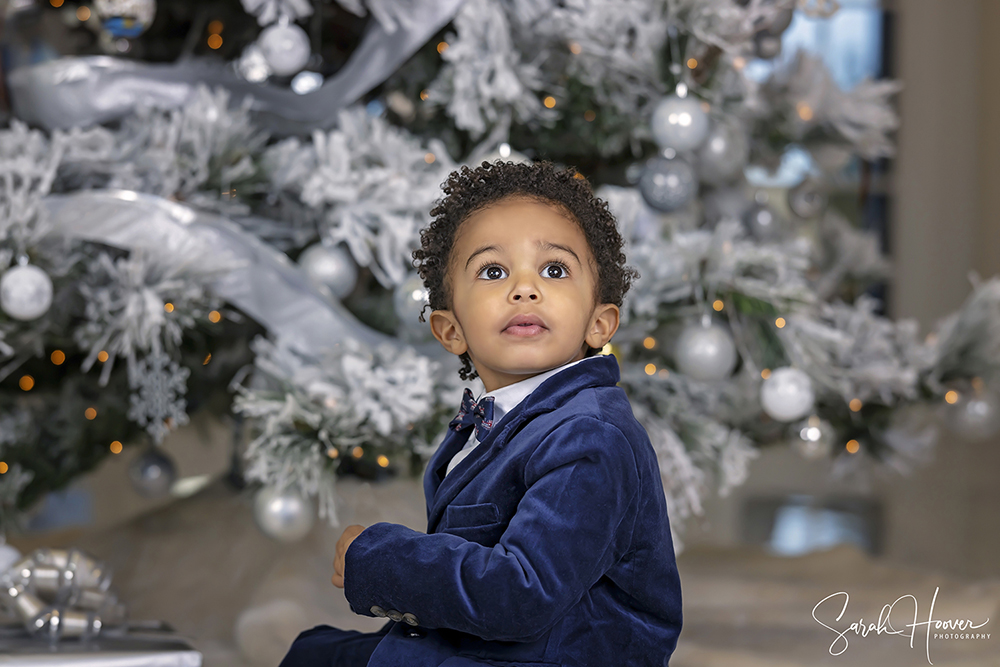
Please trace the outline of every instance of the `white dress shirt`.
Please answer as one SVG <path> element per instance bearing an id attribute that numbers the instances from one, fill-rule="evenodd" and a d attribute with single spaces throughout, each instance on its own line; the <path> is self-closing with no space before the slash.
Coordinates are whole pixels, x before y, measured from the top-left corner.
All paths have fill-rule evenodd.
<path id="1" fill-rule="evenodd" d="M 498 424 L 503 415 L 515 407 L 548 378 L 574 365 L 591 357 L 581 359 L 571 362 L 532 377 L 500 388 L 484 395 L 494 397 L 493 412 L 493 419 L 494 427 Z M 473 449 L 480 444 L 477 433 L 473 429 L 473 434 L 461 450 L 455 454 L 446 469 L 445 476 L 463 459 L 470 454 Z M 476 399 L 476 401 L 482 400 L 483 395 Z"/>

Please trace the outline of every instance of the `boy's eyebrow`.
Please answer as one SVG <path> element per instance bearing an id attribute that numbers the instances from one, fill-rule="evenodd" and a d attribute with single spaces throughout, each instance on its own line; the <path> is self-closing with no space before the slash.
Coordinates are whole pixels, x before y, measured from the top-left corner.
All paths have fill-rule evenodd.
<path id="1" fill-rule="evenodd" d="M 539 249 L 546 250 L 561 250 L 566 252 L 573 256 L 577 263 L 582 266 L 582 263 L 577 255 L 572 249 L 567 246 L 546 241 L 538 241 L 536 245 Z M 479 248 L 470 255 L 467 261 L 465 268 L 467 269 L 473 258 L 482 253 L 490 251 L 501 251 L 504 249 L 500 246 L 494 245 L 487 245 Z"/>

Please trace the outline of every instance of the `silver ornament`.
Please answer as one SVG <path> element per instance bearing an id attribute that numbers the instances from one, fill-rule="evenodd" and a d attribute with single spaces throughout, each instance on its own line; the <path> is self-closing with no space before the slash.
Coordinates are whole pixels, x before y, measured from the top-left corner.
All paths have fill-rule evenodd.
<path id="1" fill-rule="evenodd" d="M 282 542 L 293 542 L 301 540 L 309 533 L 315 521 L 315 509 L 311 501 L 292 489 L 279 490 L 276 486 L 265 486 L 257 492 L 254 502 L 254 518 L 261 531 L 270 537 Z"/>
<path id="2" fill-rule="evenodd" d="M 749 158 L 749 140 L 746 132 L 742 126 L 732 121 L 718 121 L 713 124 L 707 137 L 698 152 L 698 173 L 701 180 L 714 185 L 718 185 L 731 181 L 741 174 Z"/>
<path id="3" fill-rule="evenodd" d="M 134 488 L 140 495 L 151 498 L 162 497 L 168 494 L 176 478 L 176 469 L 172 460 L 168 457 L 157 447 L 150 447 L 132 461 L 129 467 L 129 476 Z"/>
<path id="4" fill-rule="evenodd" d="M 357 283 L 358 269 L 349 250 L 342 244 L 331 247 L 321 244 L 316 244 L 303 251 L 298 260 L 299 265 L 313 281 L 330 289 L 338 299 L 342 299 L 353 291 Z"/>
<path id="5" fill-rule="evenodd" d="M 729 376 L 736 364 L 737 356 L 735 345 L 729 332 L 722 326 L 714 323 L 707 326 L 700 324 L 692 324 L 683 329 L 675 344 L 675 359 L 678 369 L 685 375 L 701 381 L 724 379 Z"/>
<path id="6" fill-rule="evenodd" d="M 766 31 L 763 31 L 754 36 L 754 51 L 756 56 L 761 59 L 770 60 L 780 55 L 782 44 L 781 37 L 770 33 Z"/>
<path id="7" fill-rule="evenodd" d="M 52 304 L 53 292 L 53 284 L 50 277 L 41 269 L 33 265 L 24 264 L 8 269 L 0 278 L 0 307 L 10 317 L 24 321 L 34 320 L 46 313 Z"/>
<path id="8" fill-rule="evenodd" d="M 702 144 L 709 132 L 709 118 L 702 106 L 702 101 L 690 96 L 682 97 L 671 95 L 662 99 L 656 106 L 651 121 L 651 129 L 657 144 L 663 149 L 672 149 L 679 152 L 696 149 Z"/>
<path id="9" fill-rule="evenodd" d="M 308 36 L 302 28 L 297 25 L 289 23 L 276 23 L 263 30 L 259 36 L 258 43 L 265 59 L 272 72 L 280 76 L 287 76 L 295 74 L 305 67 L 311 57 L 311 44 Z"/>
<path id="10" fill-rule="evenodd" d="M 794 17 L 794 10 L 787 8 L 778 11 L 766 28 L 767 32 L 773 35 L 779 35 L 787 29 L 791 23 Z"/>
<path id="11" fill-rule="evenodd" d="M 784 221 L 767 205 L 754 203 L 744 214 L 743 220 L 747 230 L 758 242 L 772 242 L 780 240 L 786 232 Z"/>
<path id="12" fill-rule="evenodd" d="M 989 391 L 973 393 L 967 396 L 963 395 L 956 403 L 950 406 L 949 419 L 951 429 L 971 440 L 984 440 L 995 435 L 1000 428 L 1000 406 L 996 395 Z"/>
<path id="13" fill-rule="evenodd" d="M 429 301 L 429 295 L 420 276 L 414 273 L 409 275 L 402 283 L 395 288 L 393 296 L 394 311 L 399 323 L 399 335 L 406 340 L 427 340 L 431 337 L 429 321 L 429 309 L 424 311 L 424 307 Z M 426 322 L 421 322 L 419 318 L 423 309 Z"/>
<path id="14" fill-rule="evenodd" d="M 94 0 L 94 10 L 104 29 L 111 35 L 117 38 L 135 38 L 142 34 L 152 23 L 156 13 L 157 5 L 156 0 Z"/>
<path id="15" fill-rule="evenodd" d="M 763 409 L 769 416 L 778 421 L 787 422 L 802 418 L 813 409 L 815 399 L 811 381 L 808 375 L 799 369 L 788 367 L 784 367 L 773 370 L 768 378 L 762 382 L 760 396 Z"/>
<path id="16" fill-rule="evenodd" d="M 795 424 L 791 428 L 791 439 L 794 447 L 804 458 L 814 460 L 824 458 L 830 455 L 832 444 L 836 434 L 834 429 L 830 423 L 813 414 L 812 416 Z"/>
<path id="17" fill-rule="evenodd" d="M 788 191 L 788 204 L 793 213 L 802 219 L 810 219 L 818 217 L 825 211 L 827 204 L 827 196 L 822 191 L 816 181 L 807 178 Z"/>
<path id="18" fill-rule="evenodd" d="M 683 160 L 655 157 L 648 160 L 639 181 L 638 188 L 643 198 L 650 207 L 663 212 L 670 212 L 681 208 L 690 202 L 697 193 L 698 183 L 693 170 L 689 164 Z"/>
<path id="19" fill-rule="evenodd" d="M 704 225 L 712 230 L 721 220 L 742 221 L 747 210 L 753 205 L 753 201 L 738 188 L 729 187 L 714 189 L 703 198 L 704 210 Z"/>

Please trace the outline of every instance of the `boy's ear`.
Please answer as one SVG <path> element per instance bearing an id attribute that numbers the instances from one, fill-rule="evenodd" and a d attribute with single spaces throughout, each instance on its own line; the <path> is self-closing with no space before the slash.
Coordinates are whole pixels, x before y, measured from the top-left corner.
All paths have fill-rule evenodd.
<path id="1" fill-rule="evenodd" d="M 616 304 L 601 304 L 595 310 L 594 317 L 585 340 L 590 347 L 601 349 L 612 339 L 619 326 L 620 311 Z"/>
<path id="2" fill-rule="evenodd" d="M 456 355 L 460 355 L 466 352 L 468 348 L 461 327 L 451 310 L 435 310 L 431 313 L 429 321 L 432 333 L 445 349 Z"/>

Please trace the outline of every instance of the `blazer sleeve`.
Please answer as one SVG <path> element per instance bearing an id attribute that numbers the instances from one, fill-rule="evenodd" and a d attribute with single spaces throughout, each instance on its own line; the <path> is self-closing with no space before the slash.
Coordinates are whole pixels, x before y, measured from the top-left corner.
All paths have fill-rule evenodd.
<path id="1" fill-rule="evenodd" d="M 612 424 L 590 417 L 581 417 L 558 426 L 539 444 L 526 463 L 524 474 L 527 489 L 498 544 L 490 548 L 449 533 L 423 534 L 404 526 L 382 522 L 369 526 L 352 542 L 345 556 L 345 595 L 355 613 L 370 615 L 371 605 L 415 614 L 423 627 L 455 629 L 490 640 L 531 641 L 544 635 L 600 578 L 628 548 L 635 517 L 634 503 L 639 490 L 638 472 L 632 448 L 624 434 Z"/>

